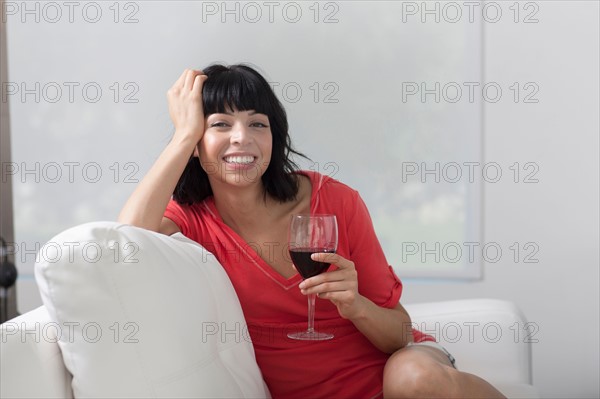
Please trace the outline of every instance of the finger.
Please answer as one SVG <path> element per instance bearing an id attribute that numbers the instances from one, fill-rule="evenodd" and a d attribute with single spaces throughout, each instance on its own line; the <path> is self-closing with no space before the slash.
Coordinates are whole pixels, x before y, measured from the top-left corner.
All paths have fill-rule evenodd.
<path id="1" fill-rule="evenodd" d="M 336 302 L 341 302 L 347 298 L 349 297 L 348 292 L 348 290 L 340 290 L 338 291 L 333 291 L 321 292 L 316 294 L 319 298 L 323 299 L 327 299 Z"/>
<path id="2" fill-rule="evenodd" d="M 185 83 L 185 79 L 188 71 L 188 69 L 185 69 L 175 83 L 174 86 L 181 87 Z"/>
<path id="3" fill-rule="evenodd" d="M 205 75 L 198 74 L 200 75 L 196 75 L 194 81 L 192 89 L 193 92 L 199 92 L 201 93 L 204 82 L 209 78 Z"/>
<path id="4" fill-rule="evenodd" d="M 185 79 L 185 88 L 190 88 L 188 89 L 192 90 L 196 76 L 201 74 L 201 71 L 191 70 L 192 69 L 188 70 Z"/>
<path id="5" fill-rule="evenodd" d="M 333 282 L 328 282 L 313 286 L 301 288 L 301 294 L 314 294 L 335 293 L 344 292 L 353 290 L 354 285 L 350 282 L 346 281 L 337 281 Z"/>
<path id="6" fill-rule="evenodd" d="M 336 270 L 338 271 L 333 271 L 314 276 L 301 282 L 299 285 L 299 289 L 308 289 L 321 286 L 325 284 L 329 284 L 343 282 L 348 280 L 347 273 L 340 270 Z"/>
<path id="7" fill-rule="evenodd" d="M 333 264 L 340 269 L 354 268 L 354 263 L 338 254 L 332 253 L 316 253 L 311 256 L 311 260 L 327 263 Z"/>

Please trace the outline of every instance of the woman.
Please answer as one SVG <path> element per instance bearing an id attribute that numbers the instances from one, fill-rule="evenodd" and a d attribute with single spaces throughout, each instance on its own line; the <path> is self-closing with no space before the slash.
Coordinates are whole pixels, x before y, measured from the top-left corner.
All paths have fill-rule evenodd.
<path id="1" fill-rule="evenodd" d="M 201 71 L 186 70 L 168 92 L 169 110 L 175 126 L 174 136 L 123 208 L 118 221 L 170 235 L 180 231 L 214 253 L 228 274 L 241 302 L 259 366 L 273 397 L 465 397 L 503 397 L 491 385 L 476 376 L 455 370 L 451 356 L 429 336 L 411 328 L 410 317 L 399 302 L 402 285 L 387 262 L 375 235 L 367 209 L 357 192 L 339 182 L 316 173 L 297 171 L 289 155 L 298 153 L 291 148 L 285 111 L 264 78 L 250 67 L 213 65 Z M 339 234 L 338 251 L 334 254 L 314 254 L 312 259 L 333 264 L 330 271 L 303 281 L 294 269 L 286 249 L 290 215 L 298 213 L 333 213 L 337 215 Z M 316 327 L 334 333 L 335 338 L 327 341 L 296 341 L 287 338 L 287 332 L 302 330 L 306 322 L 306 294 L 317 293 Z"/>

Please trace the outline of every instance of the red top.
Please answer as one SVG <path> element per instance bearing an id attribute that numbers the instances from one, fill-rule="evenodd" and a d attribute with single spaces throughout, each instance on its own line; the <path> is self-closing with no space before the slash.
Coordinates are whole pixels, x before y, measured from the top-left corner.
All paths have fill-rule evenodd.
<path id="1" fill-rule="evenodd" d="M 348 320 L 341 318 L 335 306 L 329 300 L 316 299 L 315 330 L 333 333 L 335 338 L 325 341 L 298 341 L 287 338 L 287 333 L 305 330 L 307 323 L 307 297 L 301 294 L 297 285 L 303 280 L 298 273 L 286 279 L 270 267 L 256 252 L 252 245 L 247 243 L 223 222 L 215 206 L 213 198 L 209 197 L 203 202 L 184 207 L 171 199 L 164 215 L 178 225 L 183 234 L 212 252 L 224 267 L 239 297 L 260 369 L 273 397 L 292 398 L 323 397 L 369 398 L 382 395 L 383 369 L 389 355 L 380 351 Z M 335 214 L 338 222 L 338 254 L 354 262 L 357 271 L 359 293 L 381 307 L 392 308 L 398 304 L 403 285 L 388 264 L 375 234 L 367 208 L 357 191 L 333 179 L 314 172 L 302 171 L 312 182 L 311 213 Z M 434 341 L 433 337 L 413 329 L 414 342 Z"/>

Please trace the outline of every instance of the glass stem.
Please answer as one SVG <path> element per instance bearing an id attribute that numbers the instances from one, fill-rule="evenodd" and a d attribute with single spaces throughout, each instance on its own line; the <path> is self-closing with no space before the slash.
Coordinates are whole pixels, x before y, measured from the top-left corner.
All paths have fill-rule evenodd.
<path id="1" fill-rule="evenodd" d="M 312 333 L 314 332 L 314 318 L 315 304 L 316 294 L 309 294 L 308 297 L 308 327 L 307 332 Z"/>

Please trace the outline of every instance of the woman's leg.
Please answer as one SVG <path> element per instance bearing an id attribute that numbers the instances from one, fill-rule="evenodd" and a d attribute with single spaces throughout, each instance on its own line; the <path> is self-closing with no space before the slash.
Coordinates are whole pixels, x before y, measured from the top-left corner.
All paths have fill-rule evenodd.
<path id="1" fill-rule="evenodd" d="M 419 345 L 410 345 L 392 354 L 388 360 L 384 369 L 383 386 L 384 398 L 505 398 L 502 394 L 486 381 L 472 374 L 461 372 L 455 369 L 445 353 L 440 350 L 429 346 Z"/>

